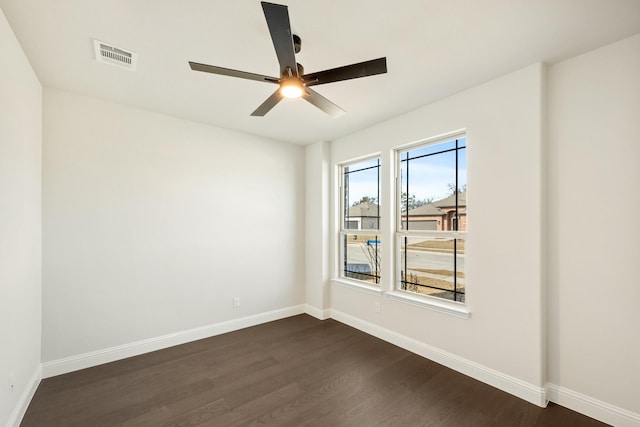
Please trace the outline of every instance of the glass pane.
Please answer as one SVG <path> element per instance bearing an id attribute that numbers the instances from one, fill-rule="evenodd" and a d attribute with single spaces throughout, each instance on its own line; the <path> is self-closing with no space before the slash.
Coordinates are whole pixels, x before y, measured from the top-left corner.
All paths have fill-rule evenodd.
<path id="1" fill-rule="evenodd" d="M 465 302 L 465 293 L 464 256 L 465 241 L 461 239 L 429 238 L 423 237 L 408 237 L 400 236 L 399 246 L 401 251 L 400 262 L 400 288 L 405 291 L 461 302 Z"/>
<path id="2" fill-rule="evenodd" d="M 410 229 L 451 230 L 451 226 L 448 222 L 447 213 L 451 210 L 455 211 L 455 198 L 450 197 L 454 194 L 456 179 L 456 151 L 452 151 L 425 157 L 416 158 L 401 163 L 401 196 L 402 230 Z M 415 225 L 410 223 L 416 221 Z"/>
<path id="3" fill-rule="evenodd" d="M 380 278 L 381 244 L 379 235 L 366 235 L 344 234 L 342 243 L 343 247 L 342 274 L 343 277 L 365 281 L 371 284 L 379 284 Z"/>
<path id="4" fill-rule="evenodd" d="M 466 230 L 466 185 L 467 181 L 466 164 L 466 148 L 460 148 L 461 140 L 466 144 L 466 139 L 458 139 L 458 150 L 455 150 L 455 140 L 420 148 L 401 153 L 401 187 L 400 192 L 401 230 L 430 230 L 435 231 Z M 440 152 L 451 147 L 453 151 Z"/>
<path id="5" fill-rule="evenodd" d="M 379 158 L 366 160 L 362 162 L 354 163 L 344 167 L 343 186 L 344 184 L 344 229 L 368 229 L 379 230 L 380 226 L 380 217 L 381 209 L 379 204 L 380 178 L 380 163 Z"/>

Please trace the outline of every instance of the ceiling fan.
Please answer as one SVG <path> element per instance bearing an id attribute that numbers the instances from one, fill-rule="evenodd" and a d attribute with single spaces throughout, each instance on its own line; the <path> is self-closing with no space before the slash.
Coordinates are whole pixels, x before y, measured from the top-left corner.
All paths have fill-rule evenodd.
<path id="1" fill-rule="evenodd" d="M 295 54 L 300 52 L 301 40 L 297 35 L 292 34 L 287 6 L 265 2 L 261 2 L 263 10 L 279 63 L 280 67 L 280 78 L 274 77 L 193 62 L 188 62 L 192 70 L 252 80 L 256 80 L 279 85 L 278 89 L 262 104 L 253 112 L 250 116 L 265 116 L 283 97 L 292 98 L 301 97 L 321 110 L 333 117 L 341 116 L 345 111 L 309 87 L 311 86 L 386 73 L 386 57 L 317 72 L 305 74 L 303 66 L 296 62 Z"/>

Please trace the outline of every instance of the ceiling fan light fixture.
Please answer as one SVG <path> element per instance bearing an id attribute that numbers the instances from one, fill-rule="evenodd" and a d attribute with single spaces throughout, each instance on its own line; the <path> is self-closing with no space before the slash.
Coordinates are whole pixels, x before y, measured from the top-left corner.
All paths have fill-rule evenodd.
<path id="1" fill-rule="evenodd" d="M 283 97 L 290 98 L 298 98 L 302 96 L 303 92 L 303 86 L 300 80 L 296 78 L 290 78 L 282 81 L 280 85 L 280 93 Z"/>
<path id="2" fill-rule="evenodd" d="M 278 88 L 255 110 L 250 115 L 254 117 L 263 117 L 284 98 L 301 98 L 332 117 L 338 117 L 346 112 L 310 87 L 318 85 L 387 73 L 386 56 L 376 59 L 306 74 L 303 67 L 296 60 L 295 54 L 300 51 L 301 43 L 300 37 L 292 33 L 287 6 L 264 1 L 260 1 L 279 64 L 279 78 L 237 70 L 188 61 L 192 70 L 233 77 L 265 82 L 272 84 L 278 84 Z"/>

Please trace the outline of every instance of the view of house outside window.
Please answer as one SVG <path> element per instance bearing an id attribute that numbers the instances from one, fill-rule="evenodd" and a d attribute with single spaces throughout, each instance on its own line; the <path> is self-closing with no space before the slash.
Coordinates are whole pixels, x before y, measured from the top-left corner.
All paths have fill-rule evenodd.
<path id="1" fill-rule="evenodd" d="M 379 285 L 380 281 L 381 240 L 380 231 L 381 208 L 380 203 L 380 157 L 374 158 L 343 165 L 341 169 L 341 195 L 342 202 L 340 227 L 341 277 L 362 281 L 372 285 Z"/>
<path id="2" fill-rule="evenodd" d="M 399 290 L 459 302 L 465 302 L 465 244 L 467 224 L 466 136 L 459 136 L 397 151 L 399 179 L 397 201 L 398 222 L 396 232 L 398 255 L 396 259 Z"/>

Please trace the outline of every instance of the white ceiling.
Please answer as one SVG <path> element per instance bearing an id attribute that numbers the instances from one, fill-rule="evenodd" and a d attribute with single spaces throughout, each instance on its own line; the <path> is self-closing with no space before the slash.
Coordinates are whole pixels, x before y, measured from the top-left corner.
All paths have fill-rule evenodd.
<path id="1" fill-rule="evenodd" d="M 293 31 L 302 37 L 303 47 L 297 58 L 308 73 L 385 56 L 389 64 L 387 74 L 313 87 L 348 113 L 334 120 L 303 100 L 284 100 L 264 117 L 250 117 L 250 113 L 275 90 L 272 84 L 190 71 L 188 60 L 277 77 L 278 64 L 259 0 L 0 0 L 0 6 L 17 36 L 43 86 L 67 90 L 183 118 L 299 144 L 340 137 L 538 61 L 553 63 L 640 32 L 640 0 L 365 0 L 279 1 L 288 5 Z M 138 53 L 138 71 L 132 72 L 95 62 L 92 44 L 94 38 Z"/>

